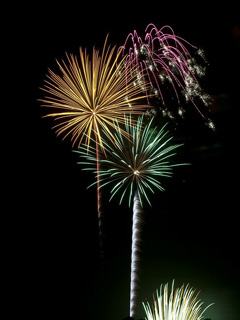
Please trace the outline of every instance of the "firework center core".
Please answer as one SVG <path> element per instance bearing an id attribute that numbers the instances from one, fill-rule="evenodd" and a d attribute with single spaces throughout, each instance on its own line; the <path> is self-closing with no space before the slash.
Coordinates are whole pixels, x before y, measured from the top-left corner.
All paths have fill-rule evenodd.
<path id="1" fill-rule="evenodd" d="M 141 173 L 137 170 L 135 170 L 132 172 L 136 175 L 139 175 Z"/>

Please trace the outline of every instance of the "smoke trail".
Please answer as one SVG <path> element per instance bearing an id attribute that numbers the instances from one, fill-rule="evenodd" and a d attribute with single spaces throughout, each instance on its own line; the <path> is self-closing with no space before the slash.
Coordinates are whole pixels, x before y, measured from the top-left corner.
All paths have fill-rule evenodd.
<path id="1" fill-rule="evenodd" d="M 139 200 L 138 193 L 136 190 L 134 197 L 133 212 L 132 233 L 132 237 L 131 260 L 131 270 L 130 293 L 130 317 L 134 318 L 136 310 L 137 304 L 137 295 L 138 283 L 139 265 L 140 256 L 139 258 L 140 251 L 141 237 L 141 228 L 143 220 L 142 219 L 143 211 Z"/>
<path id="2" fill-rule="evenodd" d="M 101 197 L 101 193 L 98 188 L 98 219 L 99 237 L 99 241 L 100 259 L 100 265 L 103 270 L 105 266 L 104 259 L 104 240 L 105 236 L 104 231 L 104 216 L 102 208 Z"/>
<path id="3" fill-rule="evenodd" d="M 95 141 L 96 143 L 96 159 L 97 179 L 97 207 L 98 221 L 99 235 L 99 239 L 100 259 L 100 264 L 102 269 L 104 269 L 104 241 L 103 222 L 103 216 L 101 202 L 100 182 L 99 179 L 99 168 L 100 164 L 99 159 L 99 145 L 97 141 L 96 124 L 96 122 L 94 122 Z"/>

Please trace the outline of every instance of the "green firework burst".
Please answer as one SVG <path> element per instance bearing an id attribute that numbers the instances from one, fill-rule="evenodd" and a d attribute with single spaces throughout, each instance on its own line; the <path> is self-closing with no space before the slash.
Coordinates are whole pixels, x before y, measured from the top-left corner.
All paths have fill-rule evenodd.
<path id="1" fill-rule="evenodd" d="M 169 136 L 169 132 L 166 128 L 167 124 L 163 125 L 160 129 L 156 126 L 153 126 L 153 118 L 144 126 L 144 116 L 140 116 L 136 123 L 130 118 L 125 118 L 125 130 L 130 134 L 130 140 L 122 135 L 120 125 L 116 122 L 115 140 L 116 144 L 106 139 L 103 139 L 104 148 L 106 156 L 99 158 L 100 165 L 99 176 L 101 184 L 101 188 L 108 184 L 112 184 L 110 201 L 115 195 L 120 194 L 120 199 L 119 203 L 121 204 L 124 198 L 128 197 L 129 208 L 133 200 L 134 193 L 137 192 L 141 206 L 143 206 L 143 201 L 146 200 L 151 205 L 149 197 L 149 192 L 154 193 L 156 189 L 163 191 L 162 177 L 171 177 L 173 172 L 172 170 L 174 166 L 186 165 L 186 163 L 178 164 L 172 163 L 171 158 L 176 155 L 175 149 L 179 148 L 183 144 L 172 144 L 173 137 Z M 82 170 L 94 170 L 93 164 L 97 163 L 93 148 L 90 147 L 88 154 L 83 146 L 79 148 L 79 154 L 87 160 L 78 162 L 87 166 Z"/>

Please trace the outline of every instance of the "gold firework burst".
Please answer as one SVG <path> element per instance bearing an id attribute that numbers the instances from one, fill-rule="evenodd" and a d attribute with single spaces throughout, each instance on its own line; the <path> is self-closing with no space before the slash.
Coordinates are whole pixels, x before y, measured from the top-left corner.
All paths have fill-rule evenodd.
<path id="1" fill-rule="evenodd" d="M 70 135 L 73 146 L 76 144 L 80 145 L 84 138 L 88 147 L 92 135 L 94 135 L 94 140 L 104 149 L 101 137 L 101 127 L 113 142 L 115 139 L 111 129 L 115 129 L 113 122 L 117 120 L 120 123 L 124 123 L 124 114 L 141 114 L 148 106 L 144 104 L 142 99 L 145 98 L 146 87 L 140 85 L 142 76 L 137 71 L 132 68 L 126 68 L 125 63 L 125 58 L 119 60 L 120 52 L 115 55 L 115 47 L 106 46 L 107 37 L 101 54 L 94 47 L 92 53 L 92 61 L 89 57 L 87 53 L 80 48 L 79 56 L 66 54 L 66 61 L 57 62 L 60 71 L 60 75 L 50 70 L 42 90 L 48 93 L 41 101 L 45 107 L 49 107 L 55 110 L 45 116 L 52 117 L 57 121 L 55 127 L 57 135 L 64 135 L 63 139 Z M 128 134 L 120 128 L 122 135 Z"/>

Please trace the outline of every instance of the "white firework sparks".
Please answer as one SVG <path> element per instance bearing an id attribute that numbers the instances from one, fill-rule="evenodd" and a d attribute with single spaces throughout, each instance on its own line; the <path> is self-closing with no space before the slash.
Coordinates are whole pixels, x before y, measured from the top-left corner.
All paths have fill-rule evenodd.
<path id="1" fill-rule="evenodd" d="M 161 284 L 159 292 L 157 290 L 156 299 L 153 295 L 153 303 L 152 308 L 148 302 L 143 304 L 144 309 L 146 314 L 146 320 L 199 320 L 203 319 L 203 315 L 207 308 L 209 308 L 212 304 L 208 305 L 206 308 L 202 309 L 203 302 L 198 298 L 200 292 L 197 292 L 187 284 L 185 288 L 183 284 L 180 288 L 174 289 L 174 282 L 173 280 L 171 291 L 169 295 L 168 288 L 168 284 L 162 285 Z"/>

